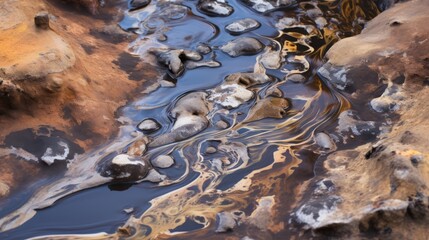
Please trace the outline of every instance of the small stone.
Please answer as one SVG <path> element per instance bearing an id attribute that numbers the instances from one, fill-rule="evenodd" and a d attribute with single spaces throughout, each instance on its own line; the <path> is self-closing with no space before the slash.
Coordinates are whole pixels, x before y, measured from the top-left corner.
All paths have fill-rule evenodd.
<path id="1" fill-rule="evenodd" d="M 159 123 L 155 120 L 150 118 L 144 120 L 137 125 L 137 128 L 141 131 L 145 133 L 152 133 L 160 129 L 161 127 Z"/>
<path id="2" fill-rule="evenodd" d="M 133 157 L 127 154 L 120 154 L 116 156 L 111 160 L 101 161 L 101 165 L 99 169 L 100 174 L 104 177 L 112 178 L 117 181 L 135 181 L 143 179 L 147 175 L 149 168 L 149 164 L 139 158 Z"/>
<path id="3" fill-rule="evenodd" d="M 277 87 L 273 87 L 269 88 L 266 92 L 266 96 L 269 97 L 275 97 L 282 98 L 283 96 L 283 92 Z"/>
<path id="4" fill-rule="evenodd" d="M 0 198 L 9 194 L 10 190 L 10 187 L 6 184 L 0 181 Z"/>
<path id="5" fill-rule="evenodd" d="M 157 171 L 155 169 L 151 169 L 147 175 L 144 179 L 144 181 L 148 181 L 154 183 L 158 183 L 164 181 L 166 178 L 166 176 L 161 174 Z"/>
<path id="6" fill-rule="evenodd" d="M 174 163 L 174 159 L 172 157 L 165 155 L 161 155 L 155 158 L 156 159 L 151 160 L 151 162 L 154 167 L 161 168 L 167 168 L 171 167 Z"/>
<path id="7" fill-rule="evenodd" d="M 161 87 L 168 88 L 172 88 L 176 86 L 176 84 L 170 81 L 166 80 L 160 80 L 159 82 Z"/>
<path id="8" fill-rule="evenodd" d="M 221 233 L 229 231 L 232 231 L 233 229 L 237 224 L 235 218 L 233 214 L 229 212 L 219 212 L 221 213 L 217 213 L 217 217 L 219 220 L 217 229 L 215 230 L 217 233 Z"/>
<path id="9" fill-rule="evenodd" d="M 229 127 L 229 124 L 226 122 L 222 120 L 221 120 L 216 123 L 216 127 L 220 129 L 225 129 Z"/>
<path id="10" fill-rule="evenodd" d="M 306 81 L 306 78 L 301 74 L 292 74 L 285 77 L 286 82 L 287 81 L 290 81 L 296 83 L 302 83 Z"/>
<path id="11" fill-rule="evenodd" d="M 157 36 L 157 40 L 161 42 L 163 42 L 167 40 L 167 36 L 165 34 L 161 34 Z"/>
<path id="12" fill-rule="evenodd" d="M 264 47 L 264 45 L 258 40 L 254 38 L 250 37 L 242 37 L 233 40 L 222 46 L 220 49 L 232 57 L 235 57 L 243 55 L 254 55 L 260 52 Z"/>
<path id="13" fill-rule="evenodd" d="M 327 134 L 322 132 L 320 132 L 316 134 L 315 137 L 316 144 L 319 145 L 322 149 L 327 150 L 331 150 L 335 149 L 335 144 L 331 137 Z"/>
<path id="14" fill-rule="evenodd" d="M 186 68 L 189 69 L 193 69 L 203 67 L 208 67 L 213 68 L 220 67 L 221 65 L 221 63 L 213 60 L 209 60 L 207 61 L 199 61 L 201 62 L 190 61 L 186 62 Z"/>
<path id="15" fill-rule="evenodd" d="M 128 214 L 132 213 L 133 211 L 134 213 L 134 208 L 127 208 L 122 210 L 124 211 L 124 212 Z"/>
<path id="16" fill-rule="evenodd" d="M 147 144 L 148 140 L 145 136 L 144 138 L 137 140 L 128 148 L 127 154 L 131 155 L 129 156 L 137 157 L 141 156 L 145 153 L 147 149 Z"/>
<path id="17" fill-rule="evenodd" d="M 245 18 L 233 22 L 233 23 L 228 24 L 225 28 L 227 31 L 233 34 L 240 34 L 254 30 L 260 27 L 260 23 L 257 21 L 253 19 L 249 18 Z"/>
<path id="18" fill-rule="evenodd" d="M 209 16 L 213 16 L 224 17 L 231 15 L 234 11 L 234 9 L 224 0 L 200 0 L 198 3 L 198 10 L 205 14 Z"/>
<path id="19" fill-rule="evenodd" d="M 319 17 L 314 20 L 316 24 L 319 29 L 322 29 L 328 24 L 326 19 L 323 17 Z"/>
<path id="20" fill-rule="evenodd" d="M 135 10 L 143 8 L 150 4 L 151 0 L 131 0 L 130 5 L 130 10 Z"/>
<path id="21" fill-rule="evenodd" d="M 213 147 L 207 147 L 206 150 L 207 155 L 208 154 L 212 154 L 217 152 L 217 149 Z"/>
<path id="22" fill-rule="evenodd" d="M 49 20 L 50 22 L 49 13 L 44 11 L 42 12 L 37 13 L 34 19 L 36 27 L 46 30 L 49 29 Z"/>
<path id="23" fill-rule="evenodd" d="M 210 47 L 208 45 L 204 44 L 202 44 L 200 43 L 197 47 L 196 51 L 200 53 L 201 54 L 205 54 L 203 55 L 210 53 L 212 51 Z"/>

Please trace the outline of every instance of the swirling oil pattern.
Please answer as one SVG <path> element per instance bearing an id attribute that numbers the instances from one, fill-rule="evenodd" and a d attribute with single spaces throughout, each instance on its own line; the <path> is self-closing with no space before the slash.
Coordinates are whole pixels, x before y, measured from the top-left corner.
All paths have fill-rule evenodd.
<path id="1" fill-rule="evenodd" d="M 316 133 L 333 131 L 339 115 L 351 107 L 349 101 L 320 79 L 316 74 L 326 52 L 338 39 L 358 34 L 366 22 L 380 13 L 374 1 L 352 0 L 291 1 L 252 0 L 180 1 L 154 0 L 144 8 L 127 10 L 120 27 L 138 35 L 138 39 L 130 44 L 130 53 L 140 56 L 143 61 L 158 62 L 165 74 L 157 89 L 123 108 L 119 120 L 123 122 L 120 133 L 109 145 L 85 154 L 71 164 L 64 178 L 42 188 L 20 208 L 0 221 L 1 230 L 9 230 L 10 236 L 58 239 L 128 239 L 210 238 L 253 239 L 287 238 L 298 235 L 289 227 L 288 216 L 303 183 L 313 176 L 314 163 L 318 156 L 334 150 L 317 147 L 315 139 Z M 137 183 L 128 190 L 117 192 L 117 207 L 131 206 L 134 210 L 132 217 L 121 215 L 97 224 L 85 226 L 73 223 L 65 227 L 51 223 L 50 230 L 43 230 L 43 223 L 31 228 L 35 221 L 43 221 L 43 212 L 56 212 L 68 207 L 79 209 L 82 203 L 71 204 L 85 198 L 104 193 L 99 185 L 110 182 L 112 178 L 99 173 L 102 162 L 119 153 L 129 152 L 130 146 L 143 139 L 149 148 L 141 160 L 147 162 L 161 155 L 169 155 L 176 161 L 173 167 L 157 170 L 162 176 L 158 183 L 132 181 Z M 159 123 L 160 130 L 154 133 L 135 132 L 135 127 L 144 119 L 152 119 Z M 223 222 L 222 213 L 240 222 L 232 235 L 223 235 L 219 222 Z M 227 26 L 235 21 L 246 18 L 258 23 L 248 30 L 230 31 Z M 234 47 L 242 48 L 229 51 L 227 45 L 238 39 L 253 41 L 250 47 L 241 42 Z M 36 213 L 34 209 L 42 209 L 73 193 L 77 193 L 58 202 L 51 208 Z M 102 201 L 108 202 L 111 195 L 106 195 Z M 185 126 L 188 133 L 178 132 Z M 103 211 L 107 207 L 100 203 L 99 208 Z M 255 38 L 262 47 L 255 47 Z M 27 230 L 33 233 L 27 235 L 21 232 Z"/>

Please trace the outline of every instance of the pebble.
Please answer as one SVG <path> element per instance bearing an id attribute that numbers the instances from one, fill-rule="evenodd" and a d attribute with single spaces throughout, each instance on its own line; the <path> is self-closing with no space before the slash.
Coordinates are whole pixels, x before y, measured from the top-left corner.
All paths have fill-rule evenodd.
<path id="1" fill-rule="evenodd" d="M 233 23 L 228 24 L 225 28 L 227 31 L 233 34 L 240 34 L 254 30 L 260 27 L 260 23 L 257 21 L 253 19 L 249 18 L 245 18 L 233 22 Z"/>
<path id="2" fill-rule="evenodd" d="M 226 122 L 222 120 L 221 120 L 216 123 L 216 127 L 221 129 L 225 129 L 229 127 L 229 124 Z"/>
<path id="3" fill-rule="evenodd" d="M 37 13 L 34 19 L 35 24 L 38 28 L 46 30 L 49 29 L 49 23 L 50 19 L 49 17 L 49 13 L 45 11 Z"/>
<path id="4" fill-rule="evenodd" d="M 207 147 L 206 149 L 206 153 L 208 154 L 212 154 L 218 151 L 217 150 L 217 149 L 213 147 Z"/>
<path id="5" fill-rule="evenodd" d="M 167 168 L 171 167 L 174 163 L 174 159 L 171 157 L 167 155 L 159 155 L 159 156 L 152 160 L 151 161 L 151 162 L 154 167 L 161 168 Z"/>
<path id="6" fill-rule="evenodd" d="M 219 212 L 221 213 L 217 213 L 217 217 L 219 220 L 217 229 L 215 230 L 217 233 L 221 233 L 229 231 L 232 231 L 233 229 L 237 224 L 235 218 L 233 214 L 229 212 Z"/>
<path id="7" fill-rule="evenodd" d="M 151 1 L 152 0 L 131 0 L 130 5 L 130 10 L 135 10 L 143 8 L 149 5 Z"/>
<path id="8" fill-rule="evenodd" d="M 158 183 L 164 181 L 166 178 L 166 176 L 161 174 L 157 171 L 155 169 L 151 169 L 147 175 L 144 179 L 144 181 L 148 181 L 154 183 Z"/>
<path id="9" fill-rule="evenodd" d="M 159 123 L 155 120 L 150 118 L 144 120 L 137 125 L 137 128 L 141 131 L 147 133 L 151 133 L 156 131 L 160 129 L 161 127 Z M 161 80 L 164 81 L 166 80 Z M 161 85 L 162 87 L 162 84 Z"/>
<path id="10" fill-rule="evenodd" d="M 302 74 L 292 74 L 285 77 L 286 82 L 287 81 L 290 81 L 296 83 L 302 83 L 306 81 L 305 75 L 304 77 Z"/>
<path id="11" fill-rule="evenodd" d="M 231 15 L 234 11 L 234 9 L 224 0 L 199 0 L 198 5 L 198 10 L 202 12 L 207 15 L 212 16 L 225 17 Z"/>
<path id="12" fill-rule="evenodd" d="M 242 37 L 235 39 L 222 46 L 220 49 L 232 57 L 237 57 L 243 55 L 254 55 L 260 52 L 264 47 L 264 45 L 258 40 L 254 38 L 250 37 Z"/>

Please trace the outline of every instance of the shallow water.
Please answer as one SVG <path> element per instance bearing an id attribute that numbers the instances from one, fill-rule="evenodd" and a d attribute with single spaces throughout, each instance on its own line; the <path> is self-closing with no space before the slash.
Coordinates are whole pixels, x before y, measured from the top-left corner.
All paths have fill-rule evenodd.
<path id="1" fill-rule="evenodd" d="M 320 1 L 319 6 L 329 23 L 325 28 L 318 29 L 314 21 L 306 15 L 306 10 L 313 8 L 303 1 L 291 7 L 261 14 L 238 1 L 229 1 L 235 12 L 227 17 L 209 17 L 197 10 L 196 1 L 185 1 L 178 3 L 185 7 L 173 12 L 168 12 L 171 3 L 153 1 L 147 8 L 131 13 L 140 14 L 139 18 L 128 17 L 121 23 L 122 27 L 140 35 L 140 39 L 130 44 L 130 52 L 141 57 L 143 61 L 154 61 L 145 54 L 150 47 L 160 47 L 195 49 L 201 42 L 212 47 L 213 51 L 203 57 L 207 60 L 213 58 L 221 63 L 221 67 L 189 69 L 176 79 L 176 86 L 172 88 L 161 88 L 125 106 L 119 113 L 124 123 L 118 136 L 108 145 L 84 154 L 61 176 L 51 180 L 28 204 L 28 209 L 49 206 L 42 203 L 47 199 L 58 200 L 53 206 L 37 211 L 36 215 L 15 229 L 0 233 L 1 239 L 19 239 L 47 235 L 106 233 L 114 234 L 119 226 L 131 230 L 130 236 L 154 238 L 213 236 L 216 225 L 216 214 L 223 211 L 243 211 L 248 217 L 257 207 L 257 201 L 265 197 L 275 196 L 278 201 L 271 219 L 275 222 L 284 222 L 285 226 L 270 230 L 269 237 L 295 235 L 287 226 L 288 215 L 291 211 L 300 184 L 312 177 L 317 158 L 327 152 L 318 149 L 314 141 L 314 134 L 323 131 L 333 134 L 339 113 L 351 108 L 349 101 L 320 79 L 316 73 L 328 48 L 341 37 L 357 34 L 363 26 L 346 19 L 342 14 L 351 17 L 358 6 L 347 7 L 347 1 Z M 171 115 L 171 110 L 180 98 L 194 91 L 209 92 L 224 81 L 225 77 L 233 73 L 263 71 L 274 80 L 251 88 L 256 97 L 234 109 L 226 110 L 216 105 L 209 114 L 210 125 L 203 131 L 185 140 L 149 149 L 145 156 L 148 160 L 162 154 L 170 154 L 175 160 L 175 165 L 168 169 L 156 169 L 167 176 L 167 180 L 157 184 L 147 182 L 114 184 L 96 176 L 96 167 L 102 158 L 113 152 L 123 152 L 136 138 L 131 134 L 140 121 L 147 118 L 154 118 L 163 126 L 161 130 L 149 136 L 155 138 L 172 130 L 175 121 Z M 257 38 L 266 46 L 283 53 L 281 67 L 271 69 L 258 63 L 258 58 L 264 51 L 251 56 L 230 57 L 218 48 L 236 37 L 225 30 L 227 23 L 249 16 L 262 24 L 258 29 L 239 35 Z M 267 118 L 253 122 L 243 122 L 253 105 L 266 96 L 267 90 L 276 85 L 291 105 L 282 119 Z M 24 194 L 17 197 L 19 201 L 3 203 L 1 217 L 21 206 L 30 196 Z M 297 19 L 297 24 L 277 31 L 276 23 L 285 16 Z M 285 74 L 302 73 L 306 80 L 300 84 L 284 80 Z M 266 238 L 255 229 L 249 230 L 242 227 L 237 230 L 240 236 L 253 235 L 257 238 Z M 214 125 L 221 118 L 231 125 L 226 129 L 220 130 Z M 223 150 L 208 155 L 204 150 L 209 146 L 222 146 Z M 227 157 L 230 162 L 219 168 L 214 159 Z M 375 16 L 373 5 L 365 6 L 368 12 L 367 20 Z M 168 40 L 160 42 L 155 39 L 164 33 Z M 122 210 L 133 207 L 133 212 L 129 215 Z M 150 17 L 146 24 L 139 23 Z M 17 216 L 26 215 L 19 211 Z"/>

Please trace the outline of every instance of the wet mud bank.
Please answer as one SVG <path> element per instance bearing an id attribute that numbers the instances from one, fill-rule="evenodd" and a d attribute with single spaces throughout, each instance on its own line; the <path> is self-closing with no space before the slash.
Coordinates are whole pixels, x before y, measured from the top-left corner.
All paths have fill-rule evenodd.
<path id="1" fill-rule="evenodd" d="M 65 104 L 52 104 L 52 109 L 61 109 L 62 118 L 36 118 L 34 125 L 10 127 L 4 134 L 1 163 L 8 167 L 0 182 L 1 203 L 0 236 L 5 238 L 82 239 L 128 238 L 167 239 L 209 238 L 254 239 L 349 237 L 405 237 L 412 233 L 423 238 L 427 213 L 425 131 L 426 127 L 425 94 L 428 76 L 426 65 L 427 33 L 425 10 L 429 1 L 417 0 L 393 5 L 392 1 L 245 1 L 160 1 L 108 2 L 77 1 L 72 3 L 44 2 L 51 13 L 62 13 L 52 24 L 70 24 L 58 36 L 66 39 L 74 55 L 60 71 L 64 78 L 85 73 L 90 80 Z M 28 168 L 36 168 L 35 183 L 11 173 Z M 78 82 L 69 80 L 55 99 L 56 103 Z M 23 115 L 25 107 L 14 109 L 4 106 L 6 116 Z M 18 85 L 23 79 L 13 79 L 14 74 L 5 76 L 5 83 Z M 90 18 L 96 27 L 88 29 L 82 27 Z M 20 90 L 9 101 L 21 102 Z M 85 38 L 90 44 L 74 40 L 77 36 Z M 84 9 L 96 15 L 82 14 Z M 52 99 L 51 94 L 38 97 Z M 72 129 L 84 125 L 78 132 Z M 43 113 L 40 109 L 31 115 Z"/>

